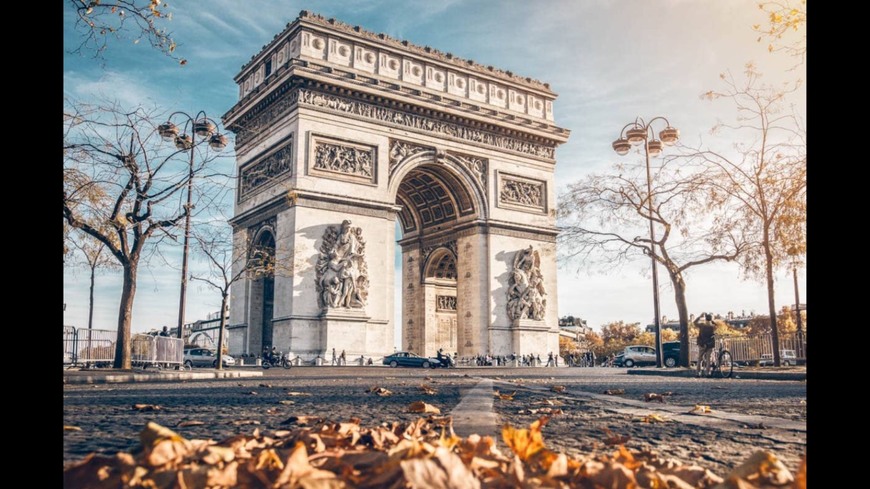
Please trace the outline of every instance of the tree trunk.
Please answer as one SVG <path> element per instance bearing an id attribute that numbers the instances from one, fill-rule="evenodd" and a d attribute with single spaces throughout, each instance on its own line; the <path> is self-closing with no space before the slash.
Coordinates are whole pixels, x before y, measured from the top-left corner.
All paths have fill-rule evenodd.
<path id="1" fill-rule="evenodd" d="M 780 352 L 780 347 L 774 293 L 773 257 L 770 248 L 769 237 L 766 229 L 765 236 L 764 246 L 766 266 L 766 275 L 768 298 L 770 320 L 773 349 L 773 354 L 774 366 L 778 367 L 781 365 Z"/>
<path id="2" fill-rule="evenodd" d="M 217 369 L 222 371 L 223 351 L 222 353 L 223 347 L 225 324 L 226 321 L 225 316 L 228 295 L 225 291 L 222 295 L 222 300 L 220 312 L 220 322 L 218 339 L 217 350 Z"/>
<path id="3" fill-rule="evenodd" d="M 123 277 L 122 294 L 120 303 L 117 336 L 114 363 L 114 368 L 123 369 L 132 369 L 131 356 L 131 340 L 132 310 L 136 287 L 137 263 L 132 262 L 123 265 Z"/>
<path id="4" fill-rule="evenodd" d="M 89 304 L 89 308 L 88 329 L 90 330 L 92 329 L 93 313 L 94 297 L 95 275 L 95 266 L 91 266 L 90 283 Z"/>
<path id="5" fill-rule="evenodd" d="M 681 273 L 677 272 L 676 274 L 671 274 L 671 278 L 674 289 L 676 306 L 677 306 L 680 326 L 679 335 L 680 347 L 679 362 L 679 366 L 685 367 L 689 367 L 689 344 L 688 311 L 686 297 L 686 285 Z"/>

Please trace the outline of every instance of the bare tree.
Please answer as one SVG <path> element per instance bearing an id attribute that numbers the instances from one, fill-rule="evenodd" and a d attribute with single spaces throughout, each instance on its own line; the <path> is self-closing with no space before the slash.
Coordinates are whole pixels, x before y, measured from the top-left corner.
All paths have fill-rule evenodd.
<path id="1" fill-rule="evenodd" d="M 240 246 L 234 246 L 230 227 L 224 225 L 219 227 L 202 225 L 196 229 L 195 238 L 199 254 L 208 265 L 208 273 L 191 275 L 191 279 L 204 282 L 221 294 L 220 324 L 217 345 L 216 369 L 223 369 L 223 348 L 226 324 L 226 314 L 231 286 L 236 282 L 244 278 L 253 278 L 276 273 L 275 249 L 247 242 Z"/>
<path id="2" fill-rule="evenodd" d="M 116 270 L 120 268 L 117 261 L 106 249 L 106 245 L 102 242 L 95 239 L 84 233 L 79 232 L 69 236 L 69 242 L 74 248 L 78 250 L 85 266 L 89 269 L 90 280 L 89 295 L 88 324 L 88 329 L 92 329 L 93 321 L 94 295 L 95 279 L 97 270 Z"/>
<path id="3" fill-rule="evenodd" d="M 186 139 L 174 144 L 162 142 L 157 132 L 158 114 L 140 107 L 129 111 L 112 104 L 97 105 L 77 104 L 67 101 L 64 111 L 64 185 L 63 214 L 66 223 L 102 243 L 123 268 L 123 283 L 120 305 L 114 368 L 131 369 L 131 343 L 132 309 L 140 263 L 144 254 L 163 238 L 169 236 L 191 210 L 181 203 L 181 191 L 194 175 L 207 178 L 197 178 L 197 186 L 205 185 L 209 181 L 208 168 L 215 155 L 208 150 L 207 139 Z M 199 157 L 195 158 L 188 152 L 196 152 Z"/>
<path id="4" fill-rule="evenodd" d="M 68 0 L 76 16 L 75 27 L 81 36 L 81 43 L 70 52 L 79 54 L 92 53 L 94 58 L 102 59 L 110 38 L 123 39 L 132 39 L 135 44 L 144 39 L 160 52 L 184 65 L 188 62 L 175 54 L 176 44 L 170 32 L 160 24 L 171 20 L 171 14 L 166 12 L 167 4 L 157 0 Z"/>
<path id="5" fill-rule="evenodd" d="M 591 175 L 569 186 L 567 192 L 560 198 L 559 213 L 562 229 L 558 239 L 563 260 L 584 260 L 588 268 L 604 265 L 608 267 L 649 254 L 652 246 L 656 248 L 655 258 L 667 271 L 672 284 L 680 322 L 680 364 L 688 367 L 689 327 L 685 274 L 688 269 L 716 261 L 733 261 L 746 247 L 741 231 L 734 226 L 733 209 L 712 191 L 715 187 L 706 174 L 676 157 L 668 157 L 654 170 L 651 197 L 653 205 L 651 214 L 649 209 L 645 164 L 631 165 L 617 164 L 610 173 Z M 651 219 L 656 229 L 656 240 L 652 244 L 647 230 Z"/>
<path id="6" fill-rule="evenodd" d="M 780 354 L 774 288 L 774 271 L 787 262 L 789 255 L 806 255 L 806 151 L 805 130 L 797 116 L 786 106 L 787 96 L 799 90 L 799 81 L 780 89 L 763 84 L 755 67 L 751 63 L 746 66 L 744 81 L 737 81 L 730 72 L 720 75 L 726 85 L 724 90 L 707 92 L 703 97 L 712 100 L 725 99 L 736 105 L 737 121 L 733 124 L 719 124 L 713 130 L 717 132 L 728 131 L 735 141 L 731 154 L 698 148 L 689 156 L 691 160 L 705 166 L 714 178 L 715 192 L 738 205 L 737 224 L 741 225 L 749 243 L 746 252 L 741 255 L 740 262 L 743 270 L 749 276 L 761 279 L 766 283 L 771 330 L 774 343 L 774 365 L 780 366 Z"/>

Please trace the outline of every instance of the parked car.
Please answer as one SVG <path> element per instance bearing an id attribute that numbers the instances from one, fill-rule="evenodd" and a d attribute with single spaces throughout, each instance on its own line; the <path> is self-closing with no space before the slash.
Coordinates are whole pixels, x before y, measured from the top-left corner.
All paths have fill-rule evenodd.
<path id="1" fill-rule="evenodd" d="M 795 350 L 780 350 L 780 356 L 781 364 L 785 366 L 797 365 L 797 359 Z M 759 366 L 773 366 L 774 362 L 772 353 L 768 354 L 762 354 L 759 362 Z"/>
<path id="2" fill-rule="evenodd" d="M 189 348 L 184 350 L 183 360 L 185 368 L 200 367 L 211 367 L 213 368 L 217 366 L 217 361 L 216 350 L 205 348 Z M 228 366 L 232 366 L 236 364 L 235 358 L 225 353 L 222 357 L 222 363 L 224 367 Z"/>
<path id="3" fill-rule="evenodd" d="M 411 352 L 404 351 L 394 353 L 383 358 L 383 364 L 394 368 L 399 366 L 425 368 L 435 368 L 440 366 L 440 361 L 436 358 L 421 357 L 415 353 Z"/>
<path id="4" fill-rule="evenodd" d="M 663 342 L 662 347 L 663 362 L 665 366 L 671 368 L 676 367 L 679 362 L 680 345 L 680 341 L 674 341 L 670 342 Z"/>
<path id="5" fill-rule="evenodd" d="M 656 359 L 655 349 L 649 346 L 641 345 L 626 346 L 623 353 L 624 357 L 621 362 L 623 367 L 631 368 L 635 366 L 648 365 L 655 365 Z"/>

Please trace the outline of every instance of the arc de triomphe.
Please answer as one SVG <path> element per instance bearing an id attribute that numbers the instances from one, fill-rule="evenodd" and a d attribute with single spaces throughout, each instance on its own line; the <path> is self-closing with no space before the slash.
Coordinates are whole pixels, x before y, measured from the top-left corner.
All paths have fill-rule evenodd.
<path id="1" fill-rule="evenodd" d="M 402 348 L 433 356 L 438 348 L 464 355 L 558 352 L 554 188 L 555 147 L 566 141 L 570 132 L 553 124 L 554 94 L 547 84 L 303 11 L 300 15 L 245 65 L 236 77 L 240 99 L 223 117 L 226 126 L 236 134 L 238 177 L 233 225 L 236 252 L 271 254 L 277 265 L 272 273 L 248 276 L 231 287 L 230 353 L 256 353 L 272 345 L 308 360 L 344 350 L 349 359 L 392 353 L 394 346 L 394 308 L 401 307 Z M 395 245 L 401 246 L 401 284 L 395 284 Z M 401 285 L 402 303 L 395 304 L 395 285 Z M 397 220 L 403 236 L 395 241 Z"/>

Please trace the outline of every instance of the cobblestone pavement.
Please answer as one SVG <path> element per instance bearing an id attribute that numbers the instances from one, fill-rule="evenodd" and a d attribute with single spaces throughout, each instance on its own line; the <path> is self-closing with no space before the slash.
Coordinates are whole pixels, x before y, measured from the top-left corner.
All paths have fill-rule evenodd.
<path id="1" fill-rule="evenodd" d="M 627 447 L 653 450 L 680 460 L 695 462 L 722 475 L 757 449 L 773 450 L 794 471 L 806 447 L 806 382 L 732 379 L 700 379 L 626 375 L 625 369 L 539 368 L 530 369 L 478 368 L 442 370 L 394 369 L 375 367 L 321 367 L 268 370 L 263 378 L 103 385 L 69 385 L 64 387 L 64 425 L 79 426 L 82 431 L 64 431 L 64 464 L 96 451 L 106 453 L 133 449 L 138 443 L 138 433 L 149 420 L 175 429 L 185 437 L 220 439 L 255 429 L 272 430 L 287 427 L 281 423 L 293 415 L 313 415 L 340 422 L 355 416 L 368 426 L 387 421 L 409 421 L 420 415 L 405 412 L 409 403 L 422 399 L 448 413 L 483 376 L 494 380 L 494 388 L 505 394 L 516 391 L 513 400 L 495 399 L 493 407 L 500 421 L 525 426 L 541 416 L 528 410 L 542 407 L 541 401 L 554 400 L 563 413 L 553 416 L 543 433 L 546 444 L 573 456 L 609 448 L 603 443 L 608 434 L 630 436 Z M 723 419 L 727 413 L 768 416 L 761 424 Z M 684 415 L 697 404 L 709 405 L 717 417 Z M 668 393 L 663 404 L 642 402 L 646 393 Z M 366 392 L 373 385 L 392 390 L 393 396 L 382 397 Z M 643 414 L 657 414 L 668 420 L 662 423 L 639 422 Z M 155 404 L 162 408 L 157 411 L 137 411 L 132 404 Z M 427 396 L 417 388 L 424 382 L 439 391 Z M 604 390 L 624 390 L 619 396 L 601 396 Z M 201 421 L 202 425 L 175 427 L 183 421 Z M 555 384 L 566 388 L 560 393 L 550 391 Z"/>

